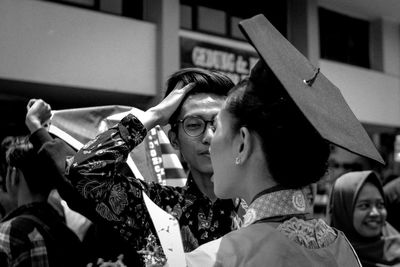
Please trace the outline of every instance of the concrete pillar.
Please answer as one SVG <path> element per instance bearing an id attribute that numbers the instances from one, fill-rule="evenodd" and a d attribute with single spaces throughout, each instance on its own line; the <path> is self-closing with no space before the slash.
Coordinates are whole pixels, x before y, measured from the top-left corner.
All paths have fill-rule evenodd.
<path id="1" fill-rule="evenodd" d="M 378 20 L 370 21 L 369 42 L 370 48 L 369 46 L 370 65 L 371 69 L 379 71 L 383 71 L 383 23 L 381 19 L 376 19 Z"/>
<path id="2" fill-rule="evenodd" d="M 400 29 L 399 24 L 390 21 L 386 21 L 382 19 L 371 21 L 370 26 L 370 52 L 371 68 L 375 70 L 381 71 L 387 74 L 396 76 L 400 76 Z"/>
<path id="3" fill-rule="evenodd" d="M 156 58 L 157 72 L 157 84 L 159 92 L 154 100 L 157 103 L 162 97 L 162 90 L 165 86 L 165 82 L 171 74 L 179 69 L 180 65 L 179 28 L 180 30 L 180 5 L 179 0 L 146 0 L 144 3 L 144 19 L 148 21 L 153 22 L 157 25 L 157 54 Z"/>
<path id="4" fill-rule="evenodd" d="M 318 67 L 319 63 L 320 55 L 319 29 L 318 8 L 317 0 L 288 0 L 288 40 L 302 53 L 310 60 L 315 67 Z"/>

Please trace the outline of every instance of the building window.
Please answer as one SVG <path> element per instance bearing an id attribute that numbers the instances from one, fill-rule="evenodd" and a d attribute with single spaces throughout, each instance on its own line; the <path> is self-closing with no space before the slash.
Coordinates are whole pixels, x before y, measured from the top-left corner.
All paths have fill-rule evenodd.
<path id="1" fill-rule="evenodd" d="M 198 28 L 203 31 L 222 35 L 226 35 L 227 34 L 226 25 L 226 12 L 220 10 L 199 6 L 198 9 Z"/>
<path id="2" fill-rule="evenodd" d="M 136 1 L 128 0 L 48 0 L 46 1 L 69 5 L 82 8 L 113 14 L 121 16 L 129 17 L 142 20 L 143 18 L 143 0 L 134 0 Z"/>
<path id="3" fill-rule="evenodd" d="M 94 0 L 60 0 L 60 2 L 62 2 L 74 4 L 86 6 L 94 6 L 94 5 L 96 1 Z"/>
<path id="4" fill-rule="evenodd" d="M 237 39 L 241 39 L 246 40 L 246 39 L 241 32 L 237 26 L 240 21 L 244 19 L 237 17 L 233 16 L 231 17 L 230 30 L 231 36 Z"/>
<path id="5" fill-rule="evenodd" d="M 123 1 L 121 0 L 101 0 L 100 3 L 100 10 L 105 12 L 120 15 L 122 15 L 122 7 Z"/>
<path id="6" fill-rule="evenodd" d="M 187 5 L 180 5 L 180 22 L 181 28 L 187 29 L 191 29 L 193 28 L 192 21 L 192 7 Z"/>
<path id="7" fill-rule="evenodd" d="M 233 39 L 246 40 L 239 29 L 238 24 L 241 20 L 260 14 L 264 14 L 279 31 L 284 35 L 286 35 L 287 29 L 287 10 L 286 1 L 276 1 L 269 3 L 267 7 L 260 1 L 251 1 L 251 4 L 244 5 L 240 2 L 225 0 L 212 1 L 210 0 L 180 0 L 180 28 L 231 38 Z"/>
<path id="8" fill-rule="evenodd" d="M 320 42 L 320 50 L 321 58 L 332 60 L 363 67 L 370 68 L 369 49 L 369 22 L 365 20 L 355 18 L 348 16 L 319 7 Z"/>

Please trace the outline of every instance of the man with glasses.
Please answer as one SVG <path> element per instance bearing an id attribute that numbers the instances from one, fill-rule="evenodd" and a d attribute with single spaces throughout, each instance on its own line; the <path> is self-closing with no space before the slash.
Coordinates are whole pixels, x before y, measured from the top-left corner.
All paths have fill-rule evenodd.
<path id="1" fill-rule="evenodd" d="M 135 179 L 126 164 L 122 164 L 113 158 L 117 152 L 123 154 L 120 159 L 125 158 L 133 148 L 134 144 L 128 141 L 132 137 L 139 138 L 142 133 L 133 132 L 132 128 L 128 126 L 118 126 L 106 131 L 84 146 L 84 153 L 78 152 L 74 159 L 74 163 L 67 170 L 67 176 L 75 188 L 91 205 L 91 210 L 87 209 L 88 205 L 73 208 L 93 221 L 108 225 L 115 230 L 137 250 L 142 250 L 146 254 L 146 250 L 155 250 L 159 243 L 153 236 L 155 231 L 141 195 L 142 189 L 159 206 L 176 217 L 179 221 L 184 248 L 188 252 L 202 244 L 220 237 L 236 228 L 238 224 L 238 218 L 236 212 L 239 203 L 231 200 L 220 200 L 214 195 L 212 178 L 213 172 L 209 152 L 209 145 L 214 132 L 213 120 L 221 108 L 228 92 L 233 86 L 232 81 L 227 77 L 219 73 L 193 68 L 181 70 L 172 75 L 167 82 L 166 97 L 177 87 L 182 87 L 194 82 L 194 88 L 185 96 L 177 110 L 170 118 L 171 129 L 168 134 L 172 145 L 179 150 L 189 169 L 187 184 L 183 187 L 163 186 L 157 183 L 148 183 L 139 179 Z M 124 118 L 119 124 L 130 123 L 131 118 Z M 55 154 L 57 150 L 57 143 L 47 147 L 51 147 Z M 79 163 L 88 159 L 91 164 Z M 93 210 L 96 210 L 97 216 L 93 216 Z M 46 144 L 42 150 L 46 152 Z"/>
<path id="2" fill-rule="evenodd" d="M 182 189 L 177 187 L 178 192 L 182 190 L 183 204 L 181 218 L 179 219 L 185 251 L 191 251 L 199 245 L 215 239 L 236 228 L 236 208 L 237 204 L 230 200 L 218 200 L 214 194 L 212 178 L 213 172 L 209 151 L 210 142 L 215 130 L 214 119 L 221 108 L 228 92 L 234 86 L 228 77 L 215 72 L 206 71 L 199 69 L 189 68 L 176 72 L 167 82 L 166 97 L 180 82 L 184 85 L 195 81 L 195 86 L 184 99 L 181 105 L 171 117 L 169 121 L 171 128 L 168 135 L 172 145 L 179 150 L 189 169 L 187 185 Z M 177 205 L 173 205 L 172 210 L 176 209 Z"/>

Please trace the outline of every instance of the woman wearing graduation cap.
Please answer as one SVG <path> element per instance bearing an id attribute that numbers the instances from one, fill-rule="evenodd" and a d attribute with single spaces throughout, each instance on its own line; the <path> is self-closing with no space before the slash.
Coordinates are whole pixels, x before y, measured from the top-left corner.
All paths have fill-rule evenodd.
<path id="1" fill-rule="evenodd" d="M 356 254 L 343 233 L 327 225 L 323 220 L 311 218 L 312 208 L 306 200 L 305 189 L 307 185 L 317 182 L 326 172 L 329 153 L 329 143 L 334 143 L 354 152 L 381 161 L 380 157 L 364 130 L 349 108 L 338 90 L 295 49 L 263 16 L 257 16 L 241 23 L 242 29 L 262 58 L 251 71 L 251 76 L 233 88 L 216 120 L 216 131 L 211 142 L 210 151 L 214 172 L 214 191 L 219 198 L 230 198 L 239 197 L 245 200 L 249 206 L 241 229 L 230 233 L 219 239 L 203 245 L 196 250 L 186 255 L 188 266 L 361 266 Z"/>

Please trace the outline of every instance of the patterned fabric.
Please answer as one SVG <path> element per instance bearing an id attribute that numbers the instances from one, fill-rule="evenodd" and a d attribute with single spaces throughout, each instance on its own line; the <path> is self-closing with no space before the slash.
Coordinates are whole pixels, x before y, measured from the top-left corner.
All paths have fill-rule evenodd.
<path id="1" fill-rule="evenodd" d="M 336 232 L 337 236 L 333 242 L 326 246 L 312 249 L 308 248 L 289 238 L 284 234 L 277 230 L 275 222 L 264 222 L 256 223 L 231 232 L 219 239 L 204 244 L 195 250 L 185 255 L 188 267 L 208 266 L 229 267 L 269 266 L 280 267 L 296 266 L 297 267 L 321 266 L 328 267 L 360 267 L 361 265 L 353 249 L 342 232 Z M 293 223 L 294 229 L 299 229 L 299 226 Z M 295 236 L 295 230 L 289 231 Z"/>
<path id="2" fill-rule="evenodd" d="M 308 187 L 301 190 L 292 190 L 294 189 L 276 191 L 262 195 L 253 201 L 250 205 L 244 217 L 244 222 L 243 227 L 248 226 L 258 221 L 269 218 L 291 216 L 291 218 L 282 222 L 276 229 L 293 241 L 307 248 L 312 249 L 322 248 L 328 246 L 334 242 L 337 236 L 333 229 L 330 227 L 321 219 L 304 220 L 296 217 L 296 215 L 304 215 L 311 214 L 312 208 L 304 195 L 307 193 Z"/>
<path id="3" fill-rule="evenodd" d="M 137 116 L 145 112 L 132 107 L 115 105 L 117 106 L 101 106 L 85 108 L 79 108 L 59 110 L 53 111 L 53 115 L 51 119 L 51 124 L 49 128 L 50 133 L 62 139 L 77 150 L 81 149 L 83 145 L 99 134 L 114 126 L 129 113 L 133 113 Z M 133 161 L 130 158 L 126 161 L 136 177 L 149 182 L 158 182 L 163 185 L 178 186 L 184 186 L 187 180 L 187 176 L 181 163 L 161 126 L 157 126 L 150 130 L 142 144 L 138 146 L 129 154 Z"/>
<path id="4" fill-rule="evenodd" d="M 326 224 L 322 219 L 314 219 L 305 221 L 305 220 L 294 217 L 277 226 L 277 230 L 287 236 L 291 240 L 309 249 L 314 249 L 326 247 L 333 243 L 337 236 L 333 229 Z"/>
<path id="5" fill-rule="evenodd" d="M 15 218 L 3 223 L 0 226 L 0 266 L 21 266 L 44 267 L 49 266 L 47 251 L 43 237 L 34 226 L 30 224 L 28 220 L 22 220 Z"/>
<path id="6" fill-rule="evenodd" d="M 306 219 L 300 219 L 309 217 L 311 209 L 310 205 L 305 196 L 309 188 L 304 188 L 300 190 L 283 190 L 271 188 L 260 193 L 250 205 L 246 216 L 247 220 L 245 226 L 236 231 L 233 231 L 218 239 L 204 244 L 195 250 L 185 255 L 187 266 L 211 266 L 226 267 L 269 266 L 298 266 L 361 267 L 358 257 L 342 232 L 337 231 L 325 224 L 324 220 Z"/>
<path id="7" fill-rule="evenodd" d="M 183 241 L 185 251 L 190 251 L 202 244 L 220 237 L 236 228 L 233 222 L 236 216 L 235 207 L 231 200 L 217 200 L 213 203 L 200 192 L 190 174 L 186 186 L 182 187 L 163 186 L 155 182 L 148 183 L 135 178 L 127 165 L 126 160 L 130 151 L 141 142 L 146 134 L 146 130 L 137 118 L 132 115 L 128 115 L 117 125 L 104 132 L 88 143 L 71 159 L 67 168 L 67 176 L 73 185 L 85 199 L 89 201 L 99 215 L 101 220 L 118 231 L 122 237 L 132 244 L 138 251 L 146 247 L 146 238 L 154 232 L 150 217 L 146 209 L 142 196 L 143 189 L 153 202 L 177 218 L 181 227 Z"/>
<path id="8" fill-rule="evenodd" d="M 277 191 L 267 194 L 262 195 L 251 203 L 244 217 L 243 228 L 261 219 L 270 217 L 279 216 L 311 213 L 312 209 L 309 203 L 306 199 L 302 190 L 295 190 L 283 190 Z"/>
<path id="9" fill-rule="evenodd" d="M 80 242 L 78 238 L 73 232 L 69 230 L 55 210 L 47 202 L 34 202 L 20 207 L 8 214 L 2 221 L 0 225 L 0 266 L 32 266 L 37 267 L 56 266 L 60 267 L 69 266 L 83 266 L 83 257 L 80 250 Z"/>

